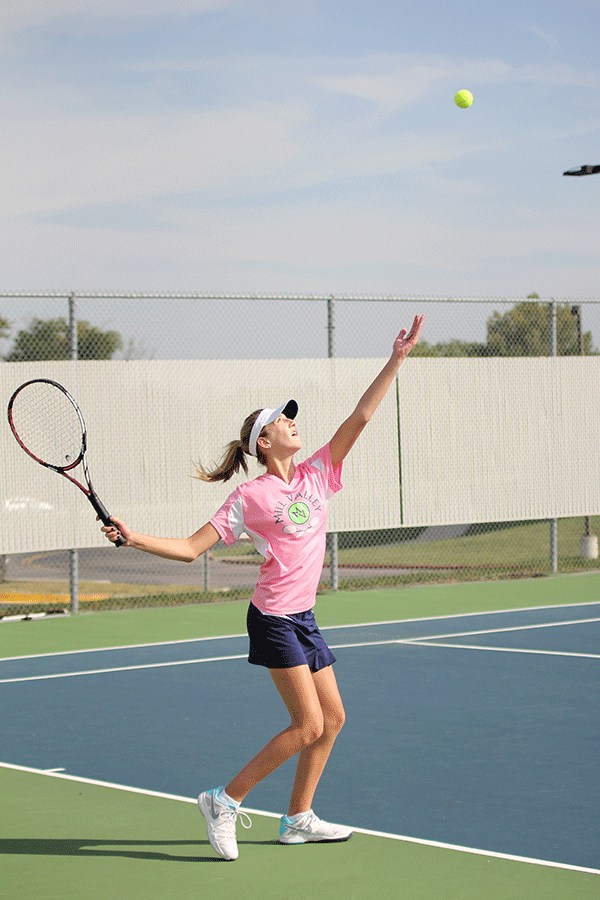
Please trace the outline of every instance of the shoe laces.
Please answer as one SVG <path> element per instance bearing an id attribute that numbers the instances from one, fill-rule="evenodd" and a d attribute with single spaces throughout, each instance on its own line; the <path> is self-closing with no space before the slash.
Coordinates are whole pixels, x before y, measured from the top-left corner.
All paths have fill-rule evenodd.
<path id="1" fill-rule="evenodd" d="M 243 828 L 250 829 L 252 825 L 252 821 L 248 813 L 239 808 L 230 807 L 229 805 L 223 804 L 223 808 L 220 812 L 220 817 L 229 820 L 230 823 L 235 825 L 237 819 L 239 818 Z"/>
<path id="2" fill-rule="evenodd" d="M 240 809 L 234 811 L 236 816 L 240 819 L 243 828 L 250 829 L 252 825 L 252 821 L 248 813 Z M 247 820 L 247 825 L 244 820 L 245 819 Z"/>

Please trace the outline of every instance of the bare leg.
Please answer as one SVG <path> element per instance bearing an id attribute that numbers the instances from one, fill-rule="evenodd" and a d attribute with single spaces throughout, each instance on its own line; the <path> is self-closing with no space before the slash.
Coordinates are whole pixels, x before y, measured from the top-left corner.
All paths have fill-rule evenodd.
<path id="1" fill-rule="evenodd" d="M 345 713 L 332 666 L 329 666 L 312 675 L 321 707 L 324 724 L 323 731 L 320 737 L 310 745 L 301 749 L 289 806 L 288 815 L 294 815 L 311 809 L 315 791 L 334 743 L 345 721 Z"/>
<path id="2" fill-rule="evenodd" d="M 291 724 L 270 741 L 259 752 L 231 781 L 226 787 L 226 792 L 232 799 L 241 802 L 253 787 L 288 759 L 303 749 L 312 745 L 320 740 L 325 730 L 324 714 L 317 686 L 321 679 L 315 682 L 315 678 L 307 665 L 284 669 L 271 669 L 270 674 L 290 714 Z M 308 765 L 307 772 L 312 773 L 315 765 Z"/>

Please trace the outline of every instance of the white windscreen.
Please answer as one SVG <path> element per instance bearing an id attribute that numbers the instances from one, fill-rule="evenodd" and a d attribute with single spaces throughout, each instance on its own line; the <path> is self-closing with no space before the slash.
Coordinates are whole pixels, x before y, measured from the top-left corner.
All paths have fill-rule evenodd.
<path id="1" fill-rule="evenodd" d="M 303 441 L 302 459 L 327 442 L 381 367 L 385 360 L 310 360 L 41 362 L 4 364 L 0 369 L 0 382 L 6 403 L 16 386 L 33 377 L 51 377 L 64 385 L 79 403 L 87 425 L 89 472 L 96 491 L 110 513 L 123 519 L 135 530 L 167 536 L 186 536 L 203 525 L 245 476 L 236 477 L 224 484 L 206 484 L 194 478 L 194 463 L 219 459 L 226 444 L 239 436 L 240 426 L 250 411 L 265 406 L 276 406 L 292 397 L 299 402 L 298 424 Z M 40 466 L 20 449 L 7 424 L 0 432 L 0 447 L 4 463 L 0 477 L 2 529 L 1 553 L 25 552 L 104 545 L 105 541 L 88 500 L 63 477 Z M 397 525 L 399 514 L 399 473 L 396 401 L 393 389 L 386 397 L 377 418 L 359 440 L 357 449 L 344 465 L 343 481 L 345 488 L 330 504 L 329 530 L 367 529 Z M 252 458 L 248 478 L 265 471 Z"/>
<path id="2" fill-rule="evenodd" d="M 600 361 L 599 357 L 546 359 L 408 359 L 399 373 L 399 404 L 392 388 L 344 464 L 343 489 L 330 503 L 329 531 L 365 530 L 400 526 L 486 522 L 596 514 L 600 512 L 599 421 Z M 171 536 L 187 536 L 206 522 L 245 475 L 225 484 L 210 485 L 194 479 L 194 462 L 209 464 L 238 433 L 244 417 L 255 408 L 277 405 L 292 397 L 299 401 L 298 422 L 306 457 L 328 440 L 386 361 L 379 359 L 308 359 L 304 360 L 41 362 L 0 365 L 0 384 L 5 405 L 16 386 L 32 377 L 51 377 L 64 384 L 80 403 L 88 428 L 90 477 L 108 510 L 142 532 Z M 5 420 L 0 436 L 3 464 L 0 475 L 1 554 L 104 545 L 104 539 L 86 498 L 60 476 L 39 466 L 18 447 Z M 252 459 L 248 478 L 265 471 Z"/>
<path id="3" fill-rule="evenodd" d="M 468 523 L 553 518 L 600 513 L 600 357 L 564 357 L 560 358 L 418 359 L 401 371 L 401 438 L 403 521 L 407 525 Z"/>

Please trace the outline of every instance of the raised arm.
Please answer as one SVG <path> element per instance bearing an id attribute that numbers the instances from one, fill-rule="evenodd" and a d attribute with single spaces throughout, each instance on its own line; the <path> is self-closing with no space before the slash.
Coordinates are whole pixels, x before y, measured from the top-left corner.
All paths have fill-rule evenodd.
<path id="1" fill-rule="evenodd" d="M 213 525 L 209 522 L 188 538 L 168 538 L 154 537 L 134 532 L 120 520 L 113 518 L 116 528 L 112 525 L 101 527 L 109 541 L 114 543 L 120 535 L 126 540 L 124 546 L 131 547 L 165 558 L 179 561 L 192 562 L 199 556 L 217 543 L 220 537 Z"/>
<path id="2" fill-rule="evenodd" d="M 337 430 L 330 443 L 332 462 L 335 468 L 343 461 L 379 405 L 394 380 L 402 363 L 417 343 L 424 316 L 416 316 L 409 333 L 404 328 L 395 340 L 391 357 L 379 374 L 365 392 L 352 413 Z"/>

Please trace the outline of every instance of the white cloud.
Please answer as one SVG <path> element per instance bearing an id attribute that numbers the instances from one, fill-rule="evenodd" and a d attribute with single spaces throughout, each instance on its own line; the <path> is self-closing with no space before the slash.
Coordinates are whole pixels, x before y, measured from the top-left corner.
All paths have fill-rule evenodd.
<path id="1" fill-rule="evenodd" d="M 569 201 L 561 200 L 560 172 L 570 165 L 594 161 L 598 123 L 594 100 L 600 76 L 572 59 L 570 64 L 513 66 L 500 59 L 477 59 L 410 53 L 353 55 L 340 47 L 333 55 L 294 56 L 284 45 L 271 54 L 249 53 L 239 39 L 218 59 L 203 47 L 182 60 L 175 49 L 155 43 L 86 67 L 84 52 L 64 66 L 42 62 L 28 67 L 21 36 L 14 41 L 16 64 L 5 78 L 0 105 L 4 136 L 0 148 L 0 186 L 5 220 L 0 225 L 2 282 L 14 288 L 153 289 L 264 289 L 278 278 L 280 290 L 318 290 L 325 281 L 331 290 L 390 291 L 389 284 L 407 290 L 416 271 L 420 290 L 454 291 L 457 284 L 491 284 L 493 277 L 504 294 L 510 279 L 530 280 L 525 289 L 544 291 L 544 282 L 527 276 L 556 250 L 571 254 L 569 278 L 576 269 L 572 259 L 582 259 L 581 276 L 562 290 L 583 293 L 592 282 L 595 224 L 570 197 L 589 197 L 593 179 L 571 179 Z M 226 0 L 30 0 L 4 0 L 2 14 L 13 27 L 61 15 L 111 16 L 123 18 L 109 27 L 123 33 L 126 15 L 186 14 L 226 5 Z M 477 89 L 472 112 L 458 112 L 451 101 L 456 88 Z M 539 216 L 514 209 L 538 194 Z M 560 291 L 559 254 L 552 274 Z"/>
<path id="2" fill-rule="evenodd" d="M 371 131 L 363 117 L 351 115 L 323 123 L 315 97 L 295 100 L 295 87 L 277 91 L 277 100 L 264 101 L 251 94 L 243 105 L 175 110 L 168 94 L 152 99 L 153 85 L 141 89 L 139 98 L 131 86 L 115 92 L 114 88 L 47 84 L 32 80 L 8 92 L 0 104 L 5 138 L 0 147 L 0 183 L 5 217 L 30 213 L 56 213 L 88 206 L 134 202 L 147 198 L 208 191 L 224 191 L 239 198 L 338 183 L 345 178 L 379 177 L 412 169 L 423 171 L 433 162 L 461 158 L 482 150 L 482 145 L 461 135 L 412 133 L 399 141 L 397 135 Z M 114 112 L 110 108 L 115 101 L 123 108 Z"/>
<path id="3" fill-rule="evenodd" d="M 449 78 L 450 72 L 448 68 L 434 67 L 423 65 L 410 65 L 399 71 L 384 74 L 364 75 L 345 75 L 323 76 L 313 79 L 316 85 L 332 93 L 339 93 L 375 102 L 383 109 L 394 110 L 410 104 L 428 94 L 436 83 Z"/>
<path id="4" fill-rule="evenodd" d="M 543 296 L 597 296 L 595 211 L 571 223 L 560 211 L 544 216 L 536 209 L 515 210 L 516 225 L 512 221 L 481 222 L 473 209 L 452 224 L 441 211 L 438 216 L 415 205 L 396 210 L 342 201 L 249 207 L 210 206 L 184 211 L 174 205 L 155 215 L 154 228 L 133 227 L 130 231 L 108 227 L 82 229 L 57 223 L 0 222 L 0 242 L 3 248 L 1 274 L 4 289 L 45 290 L 218 291 L 380 293 L 492 296 L 518 296 L 535 289 Z"/>
<path id="5" fill-rule="evenodd" d="M 230 5 L 234 0 L 2 0 L 2 7 L 0 13 L 0 20 L 3 31 L 12 30 L 65 16 L 108 17 L 126 18 L 159 15 L 185 16 L 224 6 Z"/>
<path id="6" fill-rule="evenodd" d="M 26 281 L 38 270 L 59 274 L 63 268 L 70 283 L 59 277 L 59 284 L 44 284 L 47 289 L 73 287 L 73 261 L 78 259 L 82 274 L 76 287 L 103 287 L 91 282 L 86 273 L 104 264 L 109 280 L 113 265 L 130 261 L 133 270 L 142 262 L 171 260 L 188 280 L 190 271 L 203 270 L 208 264 L 240 262 L 324 270 L 368 266 L 392 267 L 400 271 L 418 264 L 436 271 L 461 271 L 489 263 L 523 266 L 525 258 L 544 256 L 560 247 L 561 253 L 572 253 L 583 259 L 597 254 L 592 213 L 575 225 L 565 220 L 560 210 L 551 216 L 527 209 L 514 211 L 518 222 L 477 223 L 474 230 L 473 209 L 464 209 L 459 221 L 449 222 L 443 212 L 437 215 L 414 204 L 398 208 L 374 208 L 369 204 L 339 201 L 251 207 L 244 205 L 183 209 L 173 203 L 152 214 L 151 227 L 132 226 L 130 230 L 106 227 L 83 229 L 58 223 L 0 222 L 5 285 L 9 268 L 21 272 Z M 28 248 L 36 246 L 35 259 Z"/>
<path id="7" fill-rule="evenodd" d="M 313 79 L 315 85 L 333 94 L 341 94 L 373 102 L 384 113 L 395 111 L 439 90 L 442 85 L 465 86 L 545 84 L 586 87 L 598 87 L 600 83 L 597 72 L 585 72 L 564 64 L 512 66 L 498 59 L 461 59 L 449 57 L 418 57 L 413 54 L 385 55 L 379 54 L 370 58 L 338 62 L 338 68 L 347 68 L 352 74 L 337 73 L 333 75 L 318 76 Z"/>
<path id="8" fill-rule="evenodd" d="M 241 109 L 156 115 L 90 114 L 83 117 L 65 114 L 14 121 L 4 130 L 12 138 L 0 147 L 0 183 L 2 187 L 4 215 L 61 211 L 96 204 L 120 203 L 149 197 L 239 186 L 271 167 L 277 167 L 297 152 L 290 134 L 290 125 L 300 114 L 295 107 L 274 108 L 269 110 Z"/>
<path id="9" fill-rule="evenodd" d="M 539 38 L 550 46 L 551 48 L 556 49 L 559 45 L 559 41 L 556 35 L 548 32 L 545 32 L 537 28 L 532 26 L 528 26 L 527 29 L 529 31 L 534 35 Z"/>

